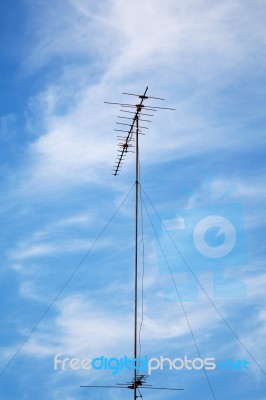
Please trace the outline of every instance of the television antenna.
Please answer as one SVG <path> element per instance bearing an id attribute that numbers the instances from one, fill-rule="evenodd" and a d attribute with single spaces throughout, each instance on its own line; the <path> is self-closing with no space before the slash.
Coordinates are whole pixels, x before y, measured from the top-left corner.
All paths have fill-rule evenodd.
<path id="1" fill-rule="evenodd" d="M 135 362 L 134 375 L 132 381 L 124 384 L 118 384 L 115 386 L 102 386 L 84 385 L 80 387 L 123 388 L 128 388 L 134 390 L 134 400 L 137 400 L 138 397 L 142 397 L 138 387 L 149 389 L 166 390 L 183 390 L 185 389 L 167 388 L 162 387 L 158 388 L 146 384 L 147 375 L 137 375 L 137 331 L 138 321 L 137 317 L 138 303 L 138 224 L 139 186 L 139 135 L 146 135 L 141 129 L 148 130 L 148 127 L 144 125 L 151 122 L 149 118 L 155 116 L 151 113 L 161 110 L 167 110 L 174 111 L 174 108 L 145 104 L 148 99 L 164 101 L 164 99 L 159 97 L 147 96 L 148 86 L 142 95 L 124 92 L 123 95 L 136 97 L 140 100 L 137 104 L 113 102 L 103 102 L 106 104 L 115 105 L 119 105 L 123 114 L 118 116 L 119 122 L 115 122 L 118 126 L 114 131 L 124 133 L 117 136 L 118 142 L 118 155 L 114 166 L 113 175 L 117 176 L 120 172 L 127 153 L 135 151 L 135 237 L 135 247 L 134 290 L 134 358 Z M 139 125 L 143 122 L 143 126 Z M 120 122 L 122 120 L 125 122 Z"/>
<path id="2" fill-rule="evenodd" d="M 147 96 L 148 87 L 147 86 L 143 95 L 139 95 L 130 93 L 123 92 L 122 94 L 127 95 L 138 97 L 140 100 L 140 102 L 136 104 L 123 103 L 103 102 L 107 104 L 118 105 L 122 108 L 120 111 L 127 114 L 134 114 L 130 116 L 118 115 L 119 120 L 127 120 L 124 122 L 116 122 L 120 129 L 114 129 L 118 132 L 123 132 L 124 136 L 120 135 L 117 137 L 120 142 L 118 144 L 118 155 L 117 160 L 115 164 L 113 173 L 115 176 L 119 174 L 125 157 L 128 152 L 135 152 L 132 150 L 134 147 L 133 142 L 135 142 L 136 154 L 136 186 L 138 186 L 138 176 L 139 150 L 138 143 L 139 135 L 145 135 L 141 129 L 147 130 L 149 128 L 146 126 L 140 126 L 138 122 L 151 122 L 151 120 L 146 118 L 155 116 L 149 112 L 155 112 L 158 110 L 176 110 L 172 108 L 156 106 L 152 105 L 147 105 L 143 102 L 148 99 L 155 99 L 163 101 L 165 99 L 157 97 Z M 130 127 L 127 129 L 123 127 L 129 126 Z M 135 129 L 135 139 L 134 136 L 134 127 Z M 132 111 L 133 108 L 136 111 Z"/>

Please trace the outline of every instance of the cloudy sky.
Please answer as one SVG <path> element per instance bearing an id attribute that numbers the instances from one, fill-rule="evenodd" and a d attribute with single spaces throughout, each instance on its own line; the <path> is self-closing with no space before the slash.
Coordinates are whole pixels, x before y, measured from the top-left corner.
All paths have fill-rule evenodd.
<path id="1" fill-rule="evenodd" d="M 66 399 L 66 400 L 132 398 L 132 391 L 79 388 L 85 384 L 104 385 L 125 382 L 133 377 L 126 370 L 115 376 L 109 371 L 54 371 L 53 362 L 56 353 L 71 357 L 133 357 L 133 311 L 134 155 L 129 154 L 120 176 L 111 175 L 116 156 L 117 144 L 115 128 L 120 107 L 104 104 L 104 101 L 132 102 L 122 92 L 143 93 L 147 85 L 150 96 L 166 98 L 164 103 L 149 99 L 147 104 L 173 107 L 175 111 L 156 111 L 145 136 L 140 137 L 143 235 L 140 240 L 145 255 L 140 254 L 141 272 L 144 264 L 143 322 L 141 332 L 142 356 L 199 357 L 189 326 L 192 330 L 201 357 L 215 357 L 217 362 L 244 360 L 250 363 L 249 370 L 217 369 L 208 373 L 209 384 L 203 371 L 155 371 L 149 379 L 152 385 L 185 388 L 184 392 L 163 392 L 167 399 L 222 399 L 265 400 L 266 379 L 265 346 L 266 325 L 265 296 L 266 275 L 265 270 L 265 129 L 266 3 L 261 0 L 163 0 L 130 1 L 114 0 L 15 0 L 11 2 L 3 0 L 0 5 L 0 131 L 1 149 L 0 168 L 1 190 L 1 359 L 0 394 L 5 400 Z M 152 398 L 159 398 L 163 393 L 153 391 Z M 145 391 L 144 398 L 151 399 L 151 393 Z M 91 252 L 84 258 L 101 233 Z"/>

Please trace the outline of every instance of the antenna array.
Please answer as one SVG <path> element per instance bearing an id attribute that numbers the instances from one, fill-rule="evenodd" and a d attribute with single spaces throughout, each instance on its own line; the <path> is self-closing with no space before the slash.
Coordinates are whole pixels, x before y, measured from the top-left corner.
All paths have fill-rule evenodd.
<path id="1" fill-rule="evenodd" d="M 148 99 L 163 100 L 162 98 L 147 96 L 148 87 L 146 87 L 143 95 L 139 95 L 130 93 L 122 93 L 125 95 L 134 96 L 140 99 L 139 103 L 135 104 L 125 103 L 117 103 L 105 102 L 108 104 L 113 104 L 118 105 L 122 108 L 120 111 L 128 114 L 118 116 L 118 118 L 124 120 L 124 122 L 117 122 L 118 125 L 122 127 L 130 127 L 126 129 L 115 129 L 115 131 L 122 132 L 125 134 L 118 136 L 119 144 L 118 154 L 113 173 L 115 176 L 119 173 L 125 157 L 128 152 L 132 152 L 134 147 L 135 147 L 136 158 L 135 165 L 136 170 L 135 175 L 136 179 L 135 184 L 135 263 L 134 286 L 134 358 L 135 362 L 134 375 L 131 385 L 127 387 L 134 389 L 134 400 L 143 396 L 138 396 L 139 389 L 138 386 L 142 386 L 145 380 L 143 375 L 140 381 L 137 372 L 137 365 L 138 347 L 137 338 L 138 334 L 137 330 L 138 324 L 138 245 L 138 215 L 139 193 L 139 134 L 145 135 L 141 129 L 148 129 L 148 126 L 139 126 L 139 122 L 152 122 L 145 117 L 152 117 L 151 112 L 155 112 L 160 109 L 173 110 L 172 108 L 156 106 L 143 103 Z M 133 145 L 135 141 L 135 146 Z"/>
<path id="2" fill-rule="evenodd" d="M 146 126 L 139 126 L 139 120 L 144 125 L 151 122 L 151 120 L 145 117 L 151 117 L 155 116 L 149 112 L 155 112 L 160 109 L 171 110 L 175 110 L 175 109 L 166 107 L 162 107 L 144 104 L 144 100 L 153 99 L 162 101 L 165 99 L 157 97 L 147 96 L 148 87 L 146 87 L 144 94 L 140 95 L 129 93 L 124 92 L 123 95 L 126 95 L 138 97 L 140 99 L 139 103 L 135 104 L 124 103 L 104 102 L 107 104 L 119 105 L 122 109 L 119 111 L 125 114 L 118 115 L 119 121 L 115 123 L 122 129 L 113 129 L 117 132 L 123 132 L 123 135 L 117 135 L 118 143 L 118 153 L 116 161 L 114 166 L 113 175 L 118 175 L 121 170 L 126 154 L 130 152 L 134 152 L 134 144 L 135 140 L 134 135 L 134 126 L 136 129 L 136 135 L 139 134 L 145 135 L 142 130 L 143 129 L 147 130 L 149 128 Z M 135 111 L 131 111 L 131 109 L 135 109 Z M 127 125 L 129 128 L 126 129 Z M 122 120 L 124 122 L 119 122 Z"/>

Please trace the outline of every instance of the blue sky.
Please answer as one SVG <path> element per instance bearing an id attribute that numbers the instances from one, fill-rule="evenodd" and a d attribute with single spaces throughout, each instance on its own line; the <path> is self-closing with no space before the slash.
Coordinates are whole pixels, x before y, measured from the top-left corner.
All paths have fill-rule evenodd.
<path id="1" fill-rule="evenodd" d="M 146 136 L 141 137 L 141 182 L 162 220 L 171 223 L 182 220 L 187 230 L 170 230 L 175 242 L 211 299 L 260 365 L 266 369 L 265 358 L 266 315 L 265 308 L 265 150 L 265 79 L 266 6 L 263 1 L 157 0 L 126 2 L 111 0 L 96 2 L 85 0 L 2 1 L 0 7 L 0 24 L 1 76 L 0 80 L 1 198 L 0 208 L 2 229 L 1 252 L 1 370 L 5 366 L 38 321 L 134 184 L 134 156 L 128 156 L 121 175 L 114 177 L 111 173 L 116 155 L 115 125 L 119 108 L 107 105 L 103 101 L 125 101 L 122 91 L 141 93 L 149 85 L 149 95 L 167 98 L 165 105 L 177 110 L 156 112 Z M 109 357 L 132 356 L 133 314 L 133 267 L 134 197 L 132 193 L 56 303 L 0 378 L 0 394 L 5 400 L 22 399 L 81 400 L 93 395 L 94 399 L 132 397 L 131 392 L 79 388 L 84 384 L 109 384 L 126 381 L 132 377 L 126 372 L 114 377 L 110 371 L 55 371 L 52 366 L 55 354 L 92 358 L 103 355 Z M 155 226 L 170 264 L 202 356 L 225 360 L 249 360 L 250 371 L 215 370 L 208 373 L 216 399 L 265 400 L 266 377 L 225 325 L 195 282 L 158 221 Z M 197 353 L 148 217 L 143 206 L 145 255 L 144 314 L 142 333 L 142 353 L 152 357 L 197 357 Z M 221 260 L 204 258 L 195 245 L 194 228 L 201 219 L 220 214 L 232 223 L 236 232 L 236 249 Z M 153 373 L 149 380 L 153 385 L 186 388 L 177 396 L 183 399 L 214 399 L 202 371 L 165 371 Z M 223 238 L 210 229 L 206 238 L 210 246 L 219 247 Z M 148 206 L 152 221 L 156 220 L 155 210 Z M 178 395 L 167 391 L 164 396 L 170 400 Z M 146 391 L 143 398 L 152 398 Z M 152 399 L 162 395 L 155 392 Z"/>

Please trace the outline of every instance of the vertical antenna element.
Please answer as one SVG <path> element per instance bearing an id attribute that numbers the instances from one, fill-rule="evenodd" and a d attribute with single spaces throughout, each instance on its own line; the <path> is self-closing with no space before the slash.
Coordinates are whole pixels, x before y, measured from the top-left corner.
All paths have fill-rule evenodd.
<path id="1" fill-rule="evenodd" d="M 148 87 L 146 87 L 143 95 L 138 95 L 130 93 L 122 93 L 126 95 L 139 97 L 140 101 L 138 104 L 118 103 L 105 102 L 105 103 L 118 105 L 122 108 L 121 112 L 125 113 L 132 114 L 132 119 L 128 116 L 118 116 L 118 118 L 126 120 L 125 123 L 117 122 L 118 125 L 127 126 L 131 127 L 127 130 L 121 129 L 115 129 L 115 131 L 127 133 L 125 136 L 118 136 L 118 140 L 120 140 L 117 160 L 115 165 L 113 174 L 116 176 L 120 172 L 123 160 L 127 153 L 132 151 L 130 149 L 134 148 L 132 142 L 135 142 L 136 159 L 135 162 L 135 208 L 135 257 L 134 280 L 134 359 L 135 361 L 134 376 L 132 380 L 132 389 L 134 389 L 134 400 L 138 398 L 137 392 L 139 384 L 137 372 L 137 356 L 138 352 L 137 343 L 137 332 L 138 320 L 137 316 L 138 310 L 138 215 L 139 193 L 139 134 L 144 134 L 140 129 L 149 129 L 144 126 L 139 126 L 139 121 L 144 122 L 152 122 L 149 120 L 145 119 L 145 116 L 152 116 L 154 115 L 146 112 L 154 112 L 160 109 L 171 110 L 176 110 L 172 108 L 161 107 L 150 105 L 144 105 L 144 100 L 148 100 L 149 98 L 159 100 L 165 100 L 161 98 L 147 96 Z M 135 109 L 135 111 L 123 110 L 126 108 Z M 129 119 L 131 119 L 131 124 L 127 123 Z M 135 128 L 135 139 L 134 136 L 134 126 Z M 144 119 L 139 118 L 143 115 Z"/>

